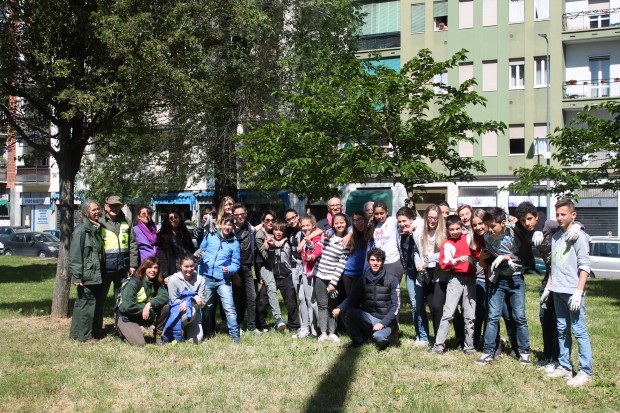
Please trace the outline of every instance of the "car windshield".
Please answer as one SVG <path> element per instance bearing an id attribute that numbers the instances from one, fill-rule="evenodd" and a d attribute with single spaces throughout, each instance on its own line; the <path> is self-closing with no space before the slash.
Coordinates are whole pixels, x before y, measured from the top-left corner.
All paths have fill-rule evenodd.
<path id="1" fill-rule="evenodd" d="M 59 239 L 51 234 L 36 234 L 35 238 L 36 238 L 37 241 L 44 242 L 59 242 Z"/>

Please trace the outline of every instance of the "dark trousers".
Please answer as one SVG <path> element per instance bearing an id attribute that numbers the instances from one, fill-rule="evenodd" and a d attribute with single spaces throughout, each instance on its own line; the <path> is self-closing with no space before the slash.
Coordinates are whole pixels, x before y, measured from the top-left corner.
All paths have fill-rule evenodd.
<path id="1" fill-rule="evenodd" d="M 122 280 L 126 278 L 128 274 L 127 270 L 120 270 L 122 271 L 106 272 L 103 276 L 103 280 L 100 292 L 100 298 L 97 303 L 97 307 L 95 311 L 95 329 L 94 334 L 96 338 L 100 338 L 103 336 L 104 328 L 103 324 L 104 312 L 104 308 L 110 287 L 113 283 L 113 289 L 115 300 L 118 295 L 122 282 Z M 113 314 L 113 308 L 107 313 L 109 314 Z"/>
<path id="2" fill-rule="evenodd" d="M 95 285 L 88 285 L 77 287 L 77 298 L 75 302 L 71 323 L 70 332 L 70 337 L 79 341 L 84 341 L 93 338 L 97 338 L 95 332 L 97 329 L 96 318 L 95 316 L 101 294 L 101 284 Z"/>
<path id="3" fill-rule="evenodd" d="M 128 320 L 124 322 L 124 317 L 119 314 L 118 325 L 118 329 L 120 336 L 132 345 L 140 346 L 144 346 L 146 343 L 142 329 L 139 327 L 148 324 Z M 167 304 L 157 311 L 157 317 L 155 323 L 155 339 L 161 339 L 165 325 L 169 315 L 169 305 Z"/>
<path id="4" fill-rule="evenodd" d="M 290 275 L 286 277 L 275 277 L 276 289 L 280 291 L 287 309 L 288 316 L 287 321 L 287 327 L 292 330 L 297 330 L 300 326 L 296 293 L 291 276 Z M 258 294 L 258 325 L 261 329 L 266 327 L 266 317 L 269 306 L 269 301 L 266 284 L 262 284 Z"/>
<path id="5" fill-rule="evenodd" d="M 543 347 L 543 359 L 545 359 L 557 362 L 559 357 L 559 347 L 557 325 L 557 318 L 555 312 L 555 308 L 553 292 L 551 292 L 545 304 L 541 306 L 539 315 L 542 329 Z M 540 291 L 541 296 L 547 283 L 548 273 L 542 283 Z"/>
<path id="6" fill-rule="evenodd" d="M 246 327 L 248 330 L 252 330 L 256 328 L 256 316 L 257 306 L 256 302 L 257 296 L 255 279 L 254 278 L 251 265 L 246 265 L 242 264 L 237 274 L 238 274 L 241 280 L 241 285 L 237 286 L 233 284 L 233 297 L 237 314 L 237 320 L 240 327 L 245 324 L 244 323 L 245 314 L 247 310 L 247 323 Z"/>
<path id="7" fill-rule="evenodd" d="M 429 304 L 431 309 L 431 314 L 434 332 L 436 338 L 443 313 L 443 308 L 446 298 L 447 282 L 436 281 L 434 287 L 432 298 Z M 458 307 L 454 314 L 453 323 L 453 328 L 454 328 L 457 341 L 457 346 L 463 345 L 465 341 L 464 332 L 464 322 L 462 313 Z"/>

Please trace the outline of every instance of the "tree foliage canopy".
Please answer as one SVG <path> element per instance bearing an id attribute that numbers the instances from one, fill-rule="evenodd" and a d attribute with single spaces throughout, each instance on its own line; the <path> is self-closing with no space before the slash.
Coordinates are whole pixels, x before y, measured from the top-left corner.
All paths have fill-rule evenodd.
<path id="1" fill-rule="evenodd" d="M 591 187 L 597 187 L 607 190 L 620 191 L 620 121 L 618 116 L 620 112 L 620 102 L 606 102 L 598 105 L 588 106 L 564 128 L 556 128 L 550 139 L 552 147 L 552 159 L 558 162 L 559 166 L 536 165 L 532 168 L 518 168 L 514 173 L 519 179 L 509 187 L 513 191 L 521 193 L 529 193 L 532 186 L 536 185 L 541 181 L 552 180 L 553 184 L 550 189 L 551 193 L 572 198 L 577 198 L 577 191 Z M 602 118 L 596 115 L 602 110 L 609 113 L 610 119 Z"/>
<path id="2" fill-rule="evenodd" d="M 444 73 L 466 59 L 466 51 L 458 52 L 447 61 L 439 62 L 434 60 L 429 50 L 421 50 L 418 55 L 404 65 L 399 73 L 383 66 L 373 66 L 369 61 L 358 61 L 352 53 L 321 76 L 300 78 L 296 85 L 280 94 L 284 104 L 275 110 L 274 116 L 241 139 L 241 155 L 249 172 L 244 176 L 250 186 L 266 189 L 282 188 L 315 199 L 331 195 L 338 186 L 352 182 L 364 183 L 373 180 L 400 182 L 408 189 L 434 181 L 470 181 L 475 173 L 485 171 L 484 162 L 458 156 L 458 141 L 474 142 L 476 136 L 489 131 L 502 131 L 505 127 L 502 122 L 473 120 L 466 109 L 485 104 L 485 99 L 469 88 L 476 83 L 471 79 L 456 87 L 434 82 L 435 77 Z"/>

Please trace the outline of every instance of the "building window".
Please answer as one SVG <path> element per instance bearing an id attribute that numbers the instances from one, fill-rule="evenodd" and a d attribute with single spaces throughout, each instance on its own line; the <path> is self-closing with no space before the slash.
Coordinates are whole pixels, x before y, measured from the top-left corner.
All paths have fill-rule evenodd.
<path id="1" fill-rule="evenodd" d="M 473 28 L 474 24 L 474 11 L 473 4 L 474 4 L 473 0 L 459 0 L 459 29 Z"/>
<path id="2" fill-rule="evenodd" d="M 497 25 L 497 0 L 483 0 L 483 26 L 493 26 Z"/>
<path id="3" fill-rule="evenodd" d="M 610 23 L 610 14 L 602 11 L 607 11 L 611 8 L 615 8 L 619 6 L 615 5 L 610 7 L 610 1 L 606 0 L 589 0 L 588 3 L 589 17 L 590 21 L 589 26 L 591 28 L 598 28 L 609 27 Z"/>
<path id="4" fill-rule="evenodd" d="M 473 145 L 473 143 L 468 141 L 462 140 L 458 142 L 458 148 L 459 156 L 465 158 L 470 158 L 474 156 Z M 474 134 L 470 131 L 465 131 L 465 136 L 468 138 L 472 138 Z"/>
<path id="5" fill-rule="evenodd" d="M 411 33 L 425 33 L 425 3 L 417 3 L 411 5 L 411 28 L 412 26 Z"/>
<path id="6" fill-rule="evenodd" d="M 473 78 L 473 62 L 469 62 L 467 63 L 463 63 L 459 65 L 459 85 L 460 85 L 465 82 L 465 81 Z"/>
<path id="7" fill-rule="evenodd" d="M 535 0 L 534 4 L 535 10 L 535 20 L 549 20 L 549 0 Z"/>
<path id="8" fill-rule="evenodd" d="M 524 59 L 511 59 L 509 63 L 509 75 L 510 79 L 509 88 L 512 89 L 524 89 Z"/>
<path id="9" fill-rule="evenodd" d="M 443 74 L 439 74 L 435 75 L 433 80 L 434 84 L 434 93 L 437 94 L 445 94 L 447 93 L 445 88 L 443 87 L 448 85 L 448 72 L 444 72 Z"/>
<path id="10" fill-rule="evenodd" d="M 597 56 L 595 57 L 591 57 L 589 61 L 590 75 L 590 97 L 610 97 L 610 63 L 609 56 Z"/>
<path id="11" fill-rule="evenodd" d="M 448 30 L 448 1 L 446 0 L 434 1 L 434 14 L 433 12 L 435 32 L 436 31 Z"/>
<path id="12" fill-rule="evenodd" d="M 535 87 L 546 87 L 548 83 L 548 72 L 546 56 L 540 57 L 534 57 L 535 74 L 534 79 L 535 79 L 534 84 Z"/>
<path id="13" fill-rule="evenodd" d="M 359 50 L 381 49 L 386 48 L 400 47 L 400 1 L 387 1 L 385 2 L 367 3 L 362 5 L 361 11 L 366 15 L 362 26 Z"/>
<path id="14" fill-rule="evenodd" d="M 524 125 L 509 125 L 509 155 L 521 155 L 525 154 L 525 146 Z"/>
<path id="15" fill-rule="evenodd" d="M 483 80 L 482 78 L 483 84 L 483 91 L 497 91 L 497 61 L 483 61 Z"/>
<path id="16" fill-rule="evenodd" d="M 509 23 L 524 23 L 524 0 L 509 0 Z"/>
<path id="17" fill-rule="evenodd" d="M 543 124 L 539 123 L 534 125 L 534 156 L 541 156 L 545 159 L 550 158 L 549 145 L 549 141 L 546 139 L 547 135 L 547 128 L 546 123 Z"/>
<path id="18" fill-rule="evenodd" d="M 491 157 L 497 157 L 497 133 L 493 131 L 483 134 L 481 142 L 482 150 L 482 156 Z"/>

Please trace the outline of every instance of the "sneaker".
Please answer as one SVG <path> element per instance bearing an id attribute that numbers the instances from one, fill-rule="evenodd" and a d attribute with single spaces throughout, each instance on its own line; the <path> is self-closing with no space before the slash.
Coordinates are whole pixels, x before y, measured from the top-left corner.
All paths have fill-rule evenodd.
<path id="1" fill-rule="evenodd" d="M 592 380 L 592 376 L 583 371 L 579 371 L 576 376 L 572 378 L 567 381 L 567 385 L 571 387 L 578 387 L 582 386 L 586 384 Z"/>
<path id="2" fill-rule="evenodd" d="M 325 342 L 329 340 L 329 336 L 326 334 L 321 334 L 318 338 L 318 342 Z"/>
<path id="3" fill-rule="evenodd" d="M 430 350 L 431 353 L 438 355 L 442 355 L 444 354 L 444 350 L 443 346 L 438 345 L 434 345 Z"/>
<path id="4" fill-rule="evenodd" d="M 478 352 L 474 349 L 476 348 L 465 348 L 463 351 L 464 354 L 467 355 L 473 355 L 477 353 Z"/>
<path id="5" fill-rule="evenodd" d="M 551 360 L 549 359 L 542 359 L 532 363 L 536 366 L 541 370 L 550 363 L 551 363 Z"/>
<path id="6" fill-rule="evenodd" d="M 547 374 L 548 374 L 552 372 L 557 368 L 559 367 L 559 364 L 556 362 L 548 362 L 548 363 L 542 366 L 538 367 L 538 370 L 540 370 Z"/>
<path id="7" fill-rule="evenodd" d="M 235 345 L 239 345 L 241 344 L 241 340 L 240 336 L 234 336 L 236 337 L 232 337 L 233 344 Z"/>
<path id="8" fill-rule="evenodd" d="M 520 353 L 519 358 L 519 362 L 522 364 L 527 365 L 531 364 L 530 355 L 529 353 Z"/>
<path id="9" fill-rule="evenodd" d="M 547 377 L 552 378 L 557 378 L 572 379 L 572 371 L 568 370 L 561 366 L 556 367 L 552 372 L 548 373 L 547 372 Z"/>
<path id="10" fill-rule="evenodd" d="M 416 338 L 413 343 L 413 346 L 416 347 L 429 347 L 429 345 L 430 345 L 428 340 L 421 340 L 418 338 Z"/>
<path id="11" fill-rule="evenodd" d="M 482 353 L 481 357 L 477 360 L 476 359 L 476 364 L 482 365 L 486 365 L 492 362 L 494 359 L 493 355 L 486 353 Z"/>
<path id="12" fill-rule="evenodd" d="M 308 329 L 301 327 L 303 328 L 299 328 L 296 333 L 292 335 L 292 338 L 296 339 L 299 338 L 305 338 L 309 336 L 310 335 L 310 331 L 309 333 Z"/>
<path id="13" fill-rule="evenodd" d="M 275 330 L 279 332 L 281 332 L 285 330 L 286 329 L 286 325 L 284 321 L 281 319 L 279 319 L 276 323 L 274 327 Z"/>
<path id="14" fill-rule="evenodd" d="M 262 332 L 259 330 L 255 328 L 254 329 L 250 329 L 246 330 L 247 334 L 252 335 L 258 336 L 262 335 Z"/>
<path id="15" fill-rule="evenodd" d="M 328 340 L 334 342 L 339 343 L 340 341 L 339 337 L 336 334 L 332 333 L 331 333 L 327 335 L 328 339 Z"/>

